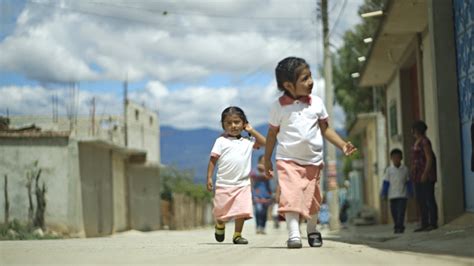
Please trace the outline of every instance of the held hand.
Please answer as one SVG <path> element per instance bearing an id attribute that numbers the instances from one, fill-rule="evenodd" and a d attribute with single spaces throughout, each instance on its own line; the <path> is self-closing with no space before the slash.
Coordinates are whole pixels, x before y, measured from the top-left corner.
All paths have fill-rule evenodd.
<path id="1" fill-rule="evenodd" d="M 342 149 L 345 155 L 348 156 L 352 154 L 357 151 L 357 149 L 349 140 L 343 147 L 343 149 Z"/>
<path id="2" fill-rule="evenodd" d="M 210 192 L 212 192 L 213 187 L 212 180 L 213 179 L 209 180 L 208 179 L 207 186 L 207 190 Z"/>
<path id="3" fill-rule="evenodd" d="M 265 176 L 267 179 L 271 179 L 273 176 L 273 169 L 272 162 L 270 161 L 265 161 L 264 168 L 265 166 L 265 170 L 264 172 Z"/>

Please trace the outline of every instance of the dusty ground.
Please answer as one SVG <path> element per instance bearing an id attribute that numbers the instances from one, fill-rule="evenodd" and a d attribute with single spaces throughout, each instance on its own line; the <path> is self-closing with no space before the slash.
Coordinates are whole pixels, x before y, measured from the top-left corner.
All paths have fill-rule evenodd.
<path id="1" fill-rule="evenodd" d="M 303 248 L 296 250 L 288 250 L 285 245 L 286 237 L 286 231 L 284 227 L 277 229 L 269 228 L 266 235 L 256 235 L 251 221 L 244 230 L 244 234 L 250 241 L 249 245 L 236 246 L 231 243 L 232 225 L 227 225 L 226 240 L 222 243 L 215 242 L 212 228 L 207 228 L 188 231 L 158 231 L 146 233 L 130 231 L 104 238 L 28 241 L 0 241 L 0 265 L 25 264 L 45 264 L 74 265 L 83 264 L 92 265 L 115 264 L 135 265 L 139 264 L 170 265 L 180 264 L 201 265 L 223 264 L 228 265 L 276 264 L 283 265 L 306 264 L 318 265 L 329 264 L 352 264 L 367 265 L 394 264 L 407 265 L 412 264 L 449 265 L 474 265 L 474 261 L 471 257 L 410 251 L 410 248 L 399 250 L 387 248 L 377 248 L 369 245 L 351 244 L 343 242 L 332 234 L 324 234 L 327 238 L 322 248 L 310 248 L 305 240 Z"/>

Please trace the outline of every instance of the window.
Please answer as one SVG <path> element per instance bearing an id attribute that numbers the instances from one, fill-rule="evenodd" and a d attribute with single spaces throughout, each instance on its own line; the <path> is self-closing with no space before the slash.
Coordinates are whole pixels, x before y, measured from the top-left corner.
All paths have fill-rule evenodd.
<path id="1" fill-rule="evenodd" d="M 153 125 L 153 117 L 151 116 L 150 115 L 149 120 L 150 125 Z"/>
<path id="2" fill-rule="evenodd" d="M 390 136 L 393 137 L 397 135 L 398 135 L 398 129 L 397 124 L 398 126 L 397 116 L 397 112 L 396 103 L 397 102 L 393 101 L 390 103 L 389 112 L 389 116 L 390 122 L 389 120 L 390 126 Z"/>
<path id="3" fill-rule="evenodd" d="M 135 110 L 135 118 L 137 122 L 139 119 L 139 110 Z"/>

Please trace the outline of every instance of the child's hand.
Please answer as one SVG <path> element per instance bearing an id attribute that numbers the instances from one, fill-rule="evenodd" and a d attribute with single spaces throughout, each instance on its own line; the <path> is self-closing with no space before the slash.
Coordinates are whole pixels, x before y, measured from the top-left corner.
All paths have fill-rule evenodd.
<path id="1" fill-rule="evenodd" d="M 246 131 L 250 133 L 250 131 L 254 130 L 253 129 L 253 128 L 250 123 L 246 123 L 244 129 Z"/>
<path id="2" fill-rule="evenodd" d="M 213 187 L 212 180 L 213 179 L 207 181 L 207 190 L 210 192 L 212 192 Z"/>
<path id="3" fill-rule="evenodd" d="M 265 170 L 264 171 L 265 176 L 267 179 L 271 179 L 273 176 L 273 169 L 272 162 L 270 161 L 265 161 L 264 166 Z"/>
<path id="4" fill-rule="evenodd" d="M 343 149 L 342 149 L 345 155 L 348 156 L 352 154 L 357 151 L 357 149 L 349 140 L 343 147 Z"/>

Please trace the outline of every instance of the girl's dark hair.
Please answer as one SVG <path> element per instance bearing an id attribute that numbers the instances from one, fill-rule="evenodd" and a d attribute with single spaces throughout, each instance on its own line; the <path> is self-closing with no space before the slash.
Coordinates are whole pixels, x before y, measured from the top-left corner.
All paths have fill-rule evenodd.
<path id="1" fill-rule="evenodd" d="M 278 88 L 281 92 L 287 90 L 283 87 L 284 82 L 290 82 L 293 84 L 295 84 L 298 77 L 302 70 L 309 67 L 309 65 L 304 59 L 296 57 L 287 57 L 279 62 L 275 70 L 275 74 Z"/>
<path id="2" fill-rule="evenodd" d="M 421 120 L 417 120 L 419 121 L 414 122 L 412 126 L 412 129 L 422 135 L 425 135 L 425 133 L 428 127 L 427 126 L 425 122 Z"/>
<path id="3" fill-rule="evenodd" d="M 225 108 L 221 115 L 221 123 L 223 130 L 224 128 L 224 122 L 225 118 L 229 115 L 237 115 L 242 119 L 245 124 L 248 123 L 247 117 L 242 109 L 236 106 L 232 106 Z"/>

